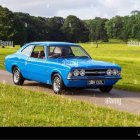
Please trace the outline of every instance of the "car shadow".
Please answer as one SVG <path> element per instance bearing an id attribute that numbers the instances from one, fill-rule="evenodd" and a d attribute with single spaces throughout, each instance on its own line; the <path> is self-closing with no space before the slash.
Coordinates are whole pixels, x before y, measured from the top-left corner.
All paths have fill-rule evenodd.
<path id="1" fill-rule="evenodd" d="M 105 97 L 112 97 L 112 95 L 115 99 L 115 97 L 118 98 L 121 96 L 114 96 L 112 92 L 110 93 L 104 93 L 100 92 L 98 89 L 69 89 L 71 90 L 66 90 L 65 95 L 79 96 L 94 97 L 102 98 Z"/>
<path id="2" fill-rule="evenodd" d="M 64 91 L 63 91 L 62 95 L 71 96 L 80 96 L 91 97 L 106 98 L 110 98 L 108 97 L 113 98 L 140 98 L 140 93 L 126 91 L 124 90 L 114 89 L 109 93 L 103 93 L 101 92 L 97 89 L 87 89 L 73 88 L 69 88 L 67 89 Z M 51 93 L 55 94 L 54 93 L 52 89 L 52 86 L 41 83 L 33 82 L 24 82 L 26 83 L 22 86 L 28 87 L 32 87 L 33 89 L 37 89 L 36 88 L 40 91 L 45 91 Z"/>
<path id="3" fill-rule="evenodd" d="M 51 90 L 52 90 L 52 87 L 53 86 L 49 85 L 43 83 L 31 82 L 30 81 L 25 83 L 24 84 L 23 86 L 36 88 L 37 87 L 41 89 L 41 88 L 45 88 Z M 52 92 L 53 92 L 54 91 L 52 91 Z"/>

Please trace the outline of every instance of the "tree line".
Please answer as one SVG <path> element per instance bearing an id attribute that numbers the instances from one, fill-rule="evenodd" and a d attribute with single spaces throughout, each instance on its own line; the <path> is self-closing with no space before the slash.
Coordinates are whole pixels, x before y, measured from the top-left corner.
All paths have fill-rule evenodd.
<path id="1" fill-rule="evenodd" d="M 89 42 L 94 41 L 99 42 L 97 41 L 108 42 L 110 38 L 111 39 L 121 39 L 124 41 L 126 41 L 131 38 L 132 39 L 136 39 L 140 40 L 140 11 L 133 11 L 132 10 L 131 15 L 122 17 L 120 16 L 116 16 L 110 19 L 103 18 L 97 17 L 93 19 L 87 20 L 82 20 L 75 16 L 71 15 L 69 16 L 65 19 L 61 17 L 54 17 L 50 18 L 42 17 L 38 17 L 32 16 L 26 13 L 17 12 L 13 12 L 8 9 L 9 8 L 4 8 L 0 5 L 0 40 L 6 41 L 8 40 L 12 40 L 15 44 L 19 44 L 21 45 L 28 42 L 37 41 L 57 41 L 78 42 Z"/>

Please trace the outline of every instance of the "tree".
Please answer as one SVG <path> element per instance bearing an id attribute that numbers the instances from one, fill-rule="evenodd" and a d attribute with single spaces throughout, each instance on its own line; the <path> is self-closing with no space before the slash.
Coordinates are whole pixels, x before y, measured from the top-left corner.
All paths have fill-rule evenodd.
<path id="1" fill-rule="evenodd" d="M 12 41 L 13 39 L 14 44 L 20 44 L 21 45 L 25 43 L 26 41 L 26 36 L 27 38 L 26 31 L 24 24 L 18 17 L 18 15 L 17 17 L 15 13 L 14 17 L 14 21 L 12 22 L 14 22 L 14 26 L 13 29 L 14 35 Z"/>
<path id="2" fill-rule="evenodd" d="M 86 21 L 88 27 L 90 31 L 90 36 L 89 37 L 91 41 L 96 41 L 97 43 L 99 39 L 100 40 L 106 42 L 108 41 L 108 37 L 107 32 L 105 28 L 105 24 L 108 20 L 104 18 L 102 18 L 96 17 L 95 19 Z"/>
<path id="3" fill-rule="evenodd" d="M 75 16 L 69 15 L 71 16 L 68 16 L 65 20 L 65 21 L 61 29 L 64 35 L 65 35 L 65 39 L 66 41 L 75 42 L 84 42 L 88 41 L 89 31 L 83 21 L 78 18 Z"/>
<path id="4" fill-rule="evenodd" d="M 131 38 L 137 39 L 140 40 L 140 11 L 136 10 L 131 12 L 131 16 L 123 16 L 125 17 L 116 16 L 112 18 L 109 20 L 104 18 L 96 17 L 95 19 L 85 20 L 81 20 L 75 16 L 70 15 L 65 20 L 61 17 L 51 17 L 53 18 L 38 17 L 32 16 L 26 13 L 17 12 L 15 13 L 12 12 L 8 9 L 1 6 L 0 7 L 0 40 L 7 41 L 14 41 L 14 44 L 19 44 L 21 45 L 28 42 L 37 41 L 62 41 L 77 42 L 81 42 L 96 41 L 98 45 L 98 41 L 108 41 L 109 38 L 120 39 L 126 41 Z"/>
<path id="5" fill-rule="evenodd" d="M 38 17 L 30 16 L 29 14 L 21 13 L 15 13 L 15 14 L 18 18 L 21 22 L 22 20 L 22 24 L 24 27 L 25 34 L 26 38 L 25 36 L 26 39 L 25 44 L 26 42 L 37 41 L 42 41 L 47 40 L 48 34 L 47 30 L 48 28 L 46 22 L 47 21 L 44 21 Z M 25 27 L 25 24 L 27 24 L 27 27 Z"/>
<path id="6" fill-rule="evenodd" d="M 47 19 L 46 18 L 46 23 L 49 29 L 48 31 L 49 37 L 50 40 L 53 41 L 64 41 L 64 36 L 61 30 L 61 26 L 62 27 L 64 23 L 64 19 L 61 17 L 55 17 Z"/>
<path id="7" fill-rule="evenodd" d="M 117 16 L 115 17 L 114 17 L 107 22 L 106 23 L 107 35 L 108 33 L 109 38 L 119 39 L 123 39 L 124 37 L 124 28 L 125 22 L 123 17 Z"/>
<path id="8" fill-rule="evenodd" d="M 14 14 L 6 8 L 3 8 L 1 5 L 0 8 L 0 39 L 3 40 L 12 40 L 12 39 L 14 36 L 15 35 L 13 29 L 14 23 L 13 25 L 14 18 Z"/>
<path id="9" fill-rule="evenodd" d="M 139 10 L 135 10 L 131 12 L 131 15 L 134 16 L 140 14 L 140 11 Z"/>
<path id="10" fill-rule="evenodd" d="M 124 18 L 123 16 L 123 25 L 121 33 L 120 38 L 121 39 L 126 42 L 127 42 L 130 37 L 131 32 L 130 28 L 131 30 L 130 24 L 130 20 L 129 16 L 125 16 Z"/>

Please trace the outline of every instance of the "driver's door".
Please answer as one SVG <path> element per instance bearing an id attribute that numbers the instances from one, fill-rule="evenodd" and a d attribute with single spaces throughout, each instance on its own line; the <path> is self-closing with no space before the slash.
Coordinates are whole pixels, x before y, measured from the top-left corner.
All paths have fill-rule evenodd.
<path id="1" fill-rule="evenodd" d="M 39 45 L 41 46 L 35 46 L 32 52 L 30 57 L 28 58 L 27 63 L 28 78 L 31 80 L 34 80 L 40 82 L 46 83 L 47 81 L 47 75 L 46 77 L 47 73 L 46 60 L 46 47 L 44 46 Z"/>

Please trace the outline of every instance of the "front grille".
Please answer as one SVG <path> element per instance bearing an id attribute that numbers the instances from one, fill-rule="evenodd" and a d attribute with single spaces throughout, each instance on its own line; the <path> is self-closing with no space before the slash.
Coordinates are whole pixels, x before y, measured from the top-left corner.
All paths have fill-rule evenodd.
<path id="1" fill-rule="evenodd" d="M 107 75 L 106 71 L 107 73 L 107 69 L 88 69 L 90 70 L 85 70 L 85 75 L 88 76 L 103 76 Z"/>

